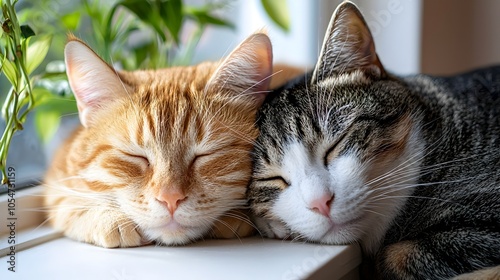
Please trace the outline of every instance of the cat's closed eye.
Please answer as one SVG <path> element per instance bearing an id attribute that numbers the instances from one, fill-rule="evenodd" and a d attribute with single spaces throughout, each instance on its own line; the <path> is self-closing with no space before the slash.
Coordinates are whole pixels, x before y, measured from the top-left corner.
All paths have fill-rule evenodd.
<path id="1" fill-rule="evenodd" d="M 206 152 L 208 153 L 203 153 L 195 155 L 191 163 L 192 166 L 194 166 L 198 164 L 202 164 L 204 163 L 211 158 L 214 154 L 213 152 Z"/>
<path id="2" fill-rule="evenodd" d="M 276 187 L 280 189 L 284 189 L 291 185 L 290 184 L 290 183 L 281 176 L 275 176 L 266 178 L 259 179 L 255 179 L 256 183 L 260 183 L 259 182 L 266 184 L 267 186 L 271 185 Z"/>
<path id="3" fill-rule="evenodd" d="M 150 167 L 151 165 L 149 160 L 146 156 L 138 154 L 132 154 L 127 152 L 121 151 L 121 152 L 129 158 L 133 160 L 135 161 L 133 162 L 138 162 L 142 165 L 146 167 Z"/>
<path id="4" fill-rule="evenodd" d="M 339 155 L 340 149 L 340 143 L 346 138 L 347 134 L 348 133 L 343 133 L 332 145 L 325 153 L 323 160 L 324 162 L 324 166 L 327 168 L 330 162 Z"/>

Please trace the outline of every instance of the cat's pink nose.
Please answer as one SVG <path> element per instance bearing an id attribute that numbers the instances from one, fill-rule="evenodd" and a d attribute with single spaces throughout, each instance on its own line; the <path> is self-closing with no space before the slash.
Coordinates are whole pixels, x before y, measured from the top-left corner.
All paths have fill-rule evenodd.
<path id="1" fill-rule="evenodd" d="M 312 201 L 309 206 L 311 210 L 320 214 L 324 216 L 329 217 L 330 215 L 330 208 L 333 201 L 334 197 L 333 195 L 326 195 L 326 194 Z"/>
<path id="2" fill-rule="evenodd" d="M 176 190 L 165 190 L 163 191 L 159 191 L 161 192 L 157 195 L 156 199 L 167 207 L 168 211 L 173 215 L 176 210 L 181 202 L 185 201 L 187 197 L 185 194 L 180 191 Z"/>

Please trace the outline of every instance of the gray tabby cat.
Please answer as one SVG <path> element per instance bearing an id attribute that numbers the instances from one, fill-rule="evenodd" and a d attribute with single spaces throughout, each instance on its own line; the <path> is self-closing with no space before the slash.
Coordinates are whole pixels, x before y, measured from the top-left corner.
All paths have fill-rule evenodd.
<path id="1" fill-rule="evenodd" d="M 442 78 L 422 75 L 402 78 L 388 74 L 378 59 L 371 34 L 361 14 L 352 3 L 346 2 L 338 7 L 331 21 L 317 65 L 311 77 L 271 94 L 258 115 L 259 136 L 255 145 L 253 178 L 247 193 L 256 223 L 263 235 L 276 238 L 290 238 L 329 244 L 360 243 L 367 260 L 379 279 L 447 279 L 460 275 L 461 279 L 500 279 L 500 67 L 493 67 L 454 77 Z"/>

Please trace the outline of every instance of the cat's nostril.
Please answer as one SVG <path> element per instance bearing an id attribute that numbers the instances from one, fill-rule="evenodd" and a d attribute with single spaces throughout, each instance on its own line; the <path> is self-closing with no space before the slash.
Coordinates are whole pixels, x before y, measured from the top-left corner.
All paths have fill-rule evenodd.
<path id="1" fill-rule="evenodd" d="M 324 195 L 319 198 L 313 200 L 310 204 L 310 208 L 309 209 L 324 216 L 329 217 L 330 215 L 330 209 L 334 199 L 334 195 Z"/>
<path id="2" fill-rule="evenodd" d="M 159 202 L 165 205 L 172 216 L 177 209 L 180 203 L 186 200 L 187 198 L 188 197 L 181 192 L 175 191 L 162 191 L 156 198 Z"/>

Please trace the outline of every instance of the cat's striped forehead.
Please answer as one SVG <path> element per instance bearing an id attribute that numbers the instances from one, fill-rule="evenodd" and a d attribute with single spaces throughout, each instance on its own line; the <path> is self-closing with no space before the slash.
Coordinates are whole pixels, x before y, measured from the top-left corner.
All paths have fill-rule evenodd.
<path id="1" fill-rule="evenodd" d="M 356 116 L 356 104 L 340 98 L 332 99 L 332 91 L 323 91 L 323 87 L 315 86 L 300 85 L 292 89 L 281 92 L 276 98 L 267 104 L 265 104 L 259 113 L 258 124 L 260 131 L 255 149 L 256 154 L 261 156 L 266 161 L 271 161 L 280 162 L 285 149 L 289 143 L 296 142 L 302 143 L 312 154 L 316 149 L 319 143 L 323 141 L 329 142 L 336 133 L 350 123 L 353 117 Z"/>
<path id="2" fill-rule="evenodd" d="M 211 64 L 206 63 L 195 67 L 172 68 L 153 71 L 138 71 L 131 73 L 123 73 L 122 80 L 133 88 L 126 97 L 108 112 L 102 115 L 102 119 L 108 120 L 95 129 L 102 131 L 114 130 L 114 132 L 106 136 L 108 142 L 116 149 L 148 158 L 151 163 L 160 166 L 170 173 L 175 170 L 182 175 L 189 168 L 193 158 L 200 154 L 211 154 L 215 152 L 232 151 L 228 147 L 240 148 L 249 150 L 252 144 L 250 140 L 257 135 L 254 126 L 255 113 L 250 106 L 242 108 L 236 104 L 227 102 L 222 93 L 206 87 L 217 63 Z"/>
<path id="3" fill-rule="evenodd" d="M 214 187 L 238 186 L 226 197 L 241 199 L 250 175 L 250 151 L 257 132 L 254 126 L 255 114 L 250 105 L 244 110 L 236 104 L 230 104 L 216 92 L 206 92 L 205 87 L 206 83 L 197 78 L 180 80 L 174 82 L 164 81 L 160 78 L 154 79 L 154 72 L 144 72 L 137 74 L 135 84 L 126 79 L 126 83 L 135 85 L 127 97 L 101 113 L 100 122 L 84 131 L 85 137 L 80 148 L 86 151 L 77 160 L 82 163 L 79 171 L 91 188 L 97 191 L 104 191 L 145 184 L 149 192 L 171 186 L 179 186 L 185 193 L 199 191 L 204 188 Z M 239 199 L 235 203 L 242 203 Z"/>
<path id="4" fill-rule="evenodd" d="M 206 85 L 217 65 L 216 63 L 205 63 L 192 67 L 183 67 L 162 69 L 154 71 L 136 71 L 131 75 L 127 76 L 127 82 L 133 84 L 134 90 L 128 103 L 129 109 L 138 112 L 139 116 L 131 116 L 138 122 L 137 133 L 152 137 L 157 140 L 172 141 L 179 140 L 173 145 L 178 145 L 179 141 L 186 142 L 193 138 L 200 142 L 206 127 L 212 124 L 208 122 L 210 114 L 217 110 L 216 93 L 206 91 Z M 151 133 L 140 133 L 147 129 Z"/>
<path id="5" fill-rule="evenodd" d="M 372 80 L 364 73 L 355 70 L 354 72 L 332 76 L 312 85 L 308 83 L 297 84 L 290 88 L 282 90 L 264 104 L 258 115 L 258 125 L 260 133 L 257 139 L 254 154 L 256 169 L 263 163 L 281 164 L 288 143 L 300 142 L 313 156 L 321 143 L 330 143 L 338 138 L 338 134 L 360 120 L 388 122 L 392 119 L 398 119 L 407 108 L 400 106 L 389 106 L 393 104 L 398 104 L 401 97 L 402 86 L 398 83 L 390 80 L 381 82 Z M 360 133 L 362 139 L 362 129 Z"/>
<path id="6" fill-rule="evenodd" d="M 139 123 L 143 123 L 144 127 L 149 128 L 151 136 L 159 140 L 176 138 L 183 139 L 188 139 L 192 136 L 199 140 L 202 136 L 204 127 L 202 120 L 203 116 L 208 113 L 207 110 L 208 101 L 204 101 L 199 90 L 193 90 L 186 84 L 181 90 L 180 85 L 169 85 L 153 84 L 150 86 L 145 86 L 139 87 L 136 93 L 136 97 L 131 105 L 137 109 L 143 117 L 138 119 Z M 197 135 L 191 135 L 192 132 Z"/>

